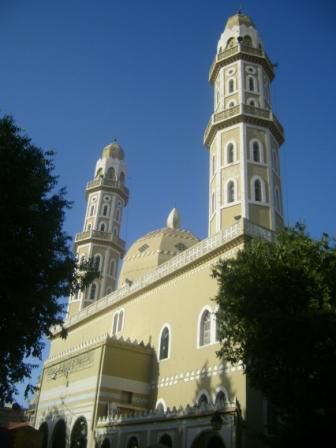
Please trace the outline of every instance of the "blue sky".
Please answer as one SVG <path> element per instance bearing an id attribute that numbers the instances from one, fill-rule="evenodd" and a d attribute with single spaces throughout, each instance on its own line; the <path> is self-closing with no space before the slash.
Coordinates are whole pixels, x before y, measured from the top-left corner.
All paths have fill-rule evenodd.
<path id="1" fill-rule="evenodd" d="M 125 150 L 128 173 L 127 183 L 130 189 L 130 200 L 124 218 L 122 235 L 128 245 L 147 232 L 163 226 L 170 209 L 176 205 L 181 214 L 183 227 L 191 230 L 202 239 L 207 236 L 208 180 L 208 155 L 202 144 L 202 136 L 212 110 L 212 89 L 207 81 L 209 68 L 216 51 L 216 45 L 228 17 L 236 12 L 241 2 L 237 0 L 57 0 L 0 0 L 0 114 L 11 113 L 37 146 L 56 151 L 56 172 L 59 176 L 59 186 L 67 186 L 68 198 L 75 203 L 66 220 L 65 229 L 70 236 L 82 229 L 85 205 L 84 186 L 92 177 L 95 163 L 103 147 L 116 137 Z M 332 0 L 250 0 L 242 3 L 243 11 L 252 17 L 262 37 L 268 55 L 278 66 L 272 90 L 274 112 L 285 127 L 286 141 L 282 148 L 282 173 L 286 222 L 292 224 L 299 220 L 304 221 L 314 237 L 325 231 L 335 236 L 335 180 L 336 150 L 334 141 L 336 92 L 335 21 L 336 3 Z"/>

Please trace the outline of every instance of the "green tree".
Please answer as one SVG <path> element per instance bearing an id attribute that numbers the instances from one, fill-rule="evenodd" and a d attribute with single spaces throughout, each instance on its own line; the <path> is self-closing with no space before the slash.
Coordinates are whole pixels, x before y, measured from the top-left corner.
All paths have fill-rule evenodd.
<path id="1" fill-rule="evenodd" d="M 82 286 L 91 280 L 88 275 L 83 281 L 76 268 L 76 261 L 69 246 L 70 240 L 63 230 L 65 211 L 71 206 L 65 197 L 65 190 L 55 191 L 57 184 L 57 177 L 53 174 L 54 166 L 51 152 L 44 152 L 33 145 L 28 137 L 24 135 L 10 116 L 0 117 L 0 302 L 1 306 L 0 321 L 0 403 L 11 401 L 16 391 L 15 383 L 22 381 L 25 377 L 29 378 L 34 365 L 24 359 L 30 355 L 40 358 L 44 343 L 40 340 L 43 335 L 50 336 L 50 327 L 58 324 L 62 325 L 64 310 L 60 298 L 69 294 L 72 288 Z"/>
<path id="2" fill-rule="evenodd" d="M 256 239 L 250 240 L 234 259 L 220 261 L 212 272 L 219 284 L 219 290 L 216 300 L 219 306 L 218 317 L 221 348 L 218 355 L 233 363 L 241 362 L 252 386 L 263 392 L 277 412 L 277 429 L 274 437 L 267 441 L 275 446 L 322 446 L 321 442 L 331 436 L 336 412 L 336 254 L 335 243 L 325 233 L 319 241 L 311 239 L 301 224 L 293 228 L 286 229 L 277 236 L 273 243 Z"/>

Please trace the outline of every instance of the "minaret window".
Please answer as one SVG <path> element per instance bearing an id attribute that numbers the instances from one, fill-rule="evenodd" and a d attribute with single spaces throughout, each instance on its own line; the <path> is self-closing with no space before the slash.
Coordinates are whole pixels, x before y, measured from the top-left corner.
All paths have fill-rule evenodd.
<path id="1" fill-rule="evenodd" d="M 199 345 L 202 346 L 210 344 L 211 336 L 211 316 L 209 311 L 205 310 L 201 318 L 200 325 L 200 336 Z"/>
<path id="2" fill-rule="evenodd" d="M 97 286 L 94 282 L 92 285 L 91 283 L 89 298 L 90 300 L 94 300 L 96 297 Z"/>
<path id="3" fill-rule="evenodd" d="M 235 42 L 233 37 L 232 37 L 228 39 L 227 43 L 226 48 L 232 48 L 234 46 Z"/>
<path id="4" fill-rule="evenodd" d="M 113 167 L 110 167 L 107 172 L 107 178 L 111 180 L 115 180 L 115 171 Z"/>
<path id="5" fill-rule="evenodd" d="M 90 216 L 93 216 L 94 214 L 94 205 L 91 205 L 90 212 Z"/>
<path id="6" fill-rule="evenodd" d="M 212 155 L 212 165 L 211 170 L 212 176 L 215 175 L 216 169 L 216 162 L 215 155 Z"/>
<path id="7" fill-rule="evenodd" d="M 99 229 L 100 231 L 105 232 L 106 228 L 106 227 L 105 223 L 101 223 Z"/>
<path id="8" fill-rule="evenodd" d="M 96 255 L 94 258 L 94 266 L 97 271 L 100 271 L 101 269 L 101 257 L 100 255 Z"/>
<path id="9" fill-rule="evenodd" d="M 215 404 L 223 404 L 227 401 L 225 392 L 221 390 L 217 392 L 215 400 Z"/>
<path id="10" fill-rule="evenodd" d="M 235 83 L 233 78 L 232 78 L 228 80 L 228 93 L 233 93 L 235 89 Z"/>
<path id="11" fill-rule="evenodd" d="M 230 181 L 227 185 L 227 202 L 230 203 L 234 202 L 235 200 L 235 185 L 233 181 Z"/>
<path id="12" fill-rule="evenodd" d="M 107 216 L 108 214 L 108 210 L 109 208 L 107 204 L 106 203 L 103 207 L 103 214 L 102 212 L 103 216 Z"/>
<path id="13" fill-rule="evenodd" d="M 117 331 L 118 319 L 118 313 L 114 315 L 113 323 L 112 334 L 115 335 Z"/>
<path id="14" fill-rule="evenodd" d="M 234 147 L 233 143 L 229 143 L 227 146 L 227 164 L 229 164 L 234 163 L 235 159 Z"/>
<path id="15" fill-rule="evenodd" d="M 170 334 L 169 329 L 166 325 L 162 330 L 161 334 L 160 341 L 159 358 L 160 360 L 168 358 L 169 352 L 169 344 Z"/>
<path id="16" fill-rule="evenodd" d="M 260 144 L 256 141 L 255 140 L 252 144 L 252 161 L 255 162 L 259 163 L 262 161 L 261 156 L 261 149 Z"/>
<path id="17" fill-rule="evenodd" d="M 260 202 L 262 201 L 262 194 L 261 183 L 259 179 L 256 179 L 254 183 L 254 197 L 255 201 Z"/>
<path id="18" fill-rule="evenodd" d="M 243 39 L 243 44 L 247 46 L 252 46 L 252 40 L 250 36 L 249 35 L 245 35 Z"/>
<path id="19" fill-rule="evenodd" d="M 88 224 L 87 227 L 87 231 L 90 231 L 91 229 L 91 224 Z"/>
<path id="20" fill-rule="evenodd" d="M 249 75 L 247 79 L 248 85 L 248 90 L 252 92 L 256 91 L 256 81 L 254 77 L 250 76 Z"/>
<path id="21" fill-rule="evenodd" d="M 198 406 L 200 407 L 208 405 L 209 401 L 209 400 L 208 396 L 204 393 L 202 393 L 199 397 L 197 403 Z"/>
<path id="22" fill-rule="evenodd" d="M 121 172 L 119 178 L 120 184 L 121 184 L 123 185 L 125 181 L 125 176 L 124 172 Z"/>
<path id="23" fill-rule="evenodd" d="M 257 103 L 255 99 L 248 99 L 247 103 L 248 105 L 253 107 L 257 107 Z"/>
<path id="24" fill-rule="evenodd" d="M 212 214 L 213 213 L 215 212 L 215 194 L 216 193 L 212 192 L 211 207 Z"/>

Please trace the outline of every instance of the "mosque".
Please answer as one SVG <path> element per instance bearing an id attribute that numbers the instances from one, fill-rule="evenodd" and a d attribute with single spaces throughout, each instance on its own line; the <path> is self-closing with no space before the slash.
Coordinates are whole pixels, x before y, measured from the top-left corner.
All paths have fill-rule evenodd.
<path id="1" fill-rule="evenodd" d="M 270 84 L 274 77 L 274 66 L 266 55 L 263 43 L 251 19 L 240 12 L 228 19 L 217 46 L 217 51 L 209 73 L 209 79 L 214 88 L 214 109 L 204 134 L 204 143 L 209 151 L 209 236 L 201 241 L 191 232 L 180 227 L 179 212 L 174 208 L 168 215 L 166 225 L 145 235 L 133 243 L 125 254 L 125 242 L 119 237 L 123 214 L 129 197 L 124 151 L 116 141 L 104 147 L 94 170 L 94 177 L 86 186 L 87 206 L 83 229 L 75 238 L 75 250 L 80 260 L 93 259 L 100 276 L 85 290 L 70 297 L 65 325 L 68 332 L 67 338 L 62 340 L 60 328 L 54 328 L 49 357 L 45 362 L 36 399 L 35 426 L 43 432 L 44 448 L 86 447 L 91 448 L 146 448 L 150 447 L 181 448 L 252 448 L 260 446 L 255 435 L 267 432 L 267 403 L 261 395 L 250 387 L 241 365 L 232 365 L 216 356 L 219 345 L 216 328 L 216 305 L 212 299 L 217 293 L 217 283 L 211 276 L 211 268 L 219 259 L 234 257 L 249 236 L 271 240 L 273 233 L 283 226 L 283 215 L 279 157 L 279 149 L 284 140 L 283 128 L 272 111 Z"/>

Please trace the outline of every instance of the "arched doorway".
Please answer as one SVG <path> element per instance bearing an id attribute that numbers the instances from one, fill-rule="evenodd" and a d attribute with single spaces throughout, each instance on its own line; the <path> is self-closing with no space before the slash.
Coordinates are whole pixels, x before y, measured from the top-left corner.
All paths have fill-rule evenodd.
<path id="1" fill-rule="evenodd" d="M 171 437 L 167 434 L 165 434 L 160 438 L 159 443 L 160 447 L 168 448 L 172 448 L 173 446 Z"/>
<path id="2" fill-rule="evenodd" d="M 205 431 L 198 435 L 193 442 L 191 448 L 225 448 L 225 445 L 222 439 L 219 435 L 219 434 L 213 431 Z"/>
<path id="3" fill-rule="evenodd" d="M 71 434 L 71 442 L 70 447 L 73 448 L 86 448 L 87 444 L 87 426 L 86 419 L 83 417 L 79 417 L 76 421 L 73 427 Z"/>
<path id="4" fill-rule="evenodd" d="M 48 446 L 48 436 L 49 432 L 48 430 L 48 426 L 46 422 L 44 422 L 40 425 L 39 430 L 42 434 L 42 448 L 47 448 Z"/>
<path id="5" fill-rule="evenodd" d="M 110 448 L 111 446 L 109 439 L 105 438 L 101 446 L 101 448 Z"/>
<path id="6" fill-rule="evenodd" d="M 52 448 L 65 448 L 66 444 L 66 424 L 64 420 L 60 419 L 56 424 L 53 431 L 52 438 Z"/>

